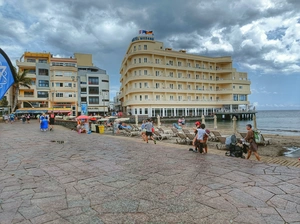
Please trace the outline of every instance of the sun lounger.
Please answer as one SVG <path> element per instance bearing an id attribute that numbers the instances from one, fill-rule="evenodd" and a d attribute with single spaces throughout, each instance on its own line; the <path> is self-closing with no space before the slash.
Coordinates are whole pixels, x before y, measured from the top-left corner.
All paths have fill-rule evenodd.
<path id="1" fill-rule="evenodd" d="M 139 135 L 141 133 L 139 131 L 135 131 L 128 129 L 124 129 L 123 128 L 124 132 L 125 135 L 130 137 Z"/>
<path id="2" fill-rule="evenodd" d="M 171 134 L 167 134 L 161 133 L 157 131 L 154 131 L 154 138 L 159 139 L 157 140 L 162 141 L 164 139 L 171 139 L 172 135 Z"/>
<path id="3" fill-rule="evenodd" d="M 177 133 L 178 137 L 176 140 L 177 143 L 180 144 L 184 143 L 186 144 L 190 144 L 192 143 L 192 139 L 191 141 L 184 133 L 177 132 L 179 133 Z"/>
<path id="4" fill-rule="evenodd" d="M 227 137 L 222 135 L 221 134 L 221 133 L 217 131 L 211 131 L 210 135 L 211 139 L 211 141 L 219 141 L 219 137 Z M 211 135 L 212 132 L 213 135 Z"/>
<path id="5" fill-rule="evenodd" d="M 226 149 L 226 143 L 225 145 L 226 137 L 220 136 L 217 137 L 219 142 L 220 143 L 216 144 L 217 149 Z"/>
<path id="6" fill-rule="evenodd" d="M 182 132 L 185 134 L 191 134 L 191 133 L 188 129 L 184 129 L 183 127 Z"/>

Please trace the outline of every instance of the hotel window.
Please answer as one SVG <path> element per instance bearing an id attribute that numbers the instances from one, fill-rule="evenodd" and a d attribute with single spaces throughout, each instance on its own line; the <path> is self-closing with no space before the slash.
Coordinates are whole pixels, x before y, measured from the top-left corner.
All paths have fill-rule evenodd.
<path id="1" fill-rule="evenodd" d="M 73 84 L 73 87 L 76 87 L 76 84 Z"/>
<path id="2" fill-rule="evenodd" d="M 144 45 L 144 50 L 147 50 L 147 45 Z"/>
<path id="3" fill-rule="evenodd" d="M 134 70 L 134 76 L 138 75 L 137 74 L 136 70 L 135 72 Z"/>
<path id="4" fill-rule="evenodd" d="M 182 96 L 178 96 L 178 101 L 182 101 Z"/>
<path id="5" fill-rule="evenodd" d="M 147 70 L 144 70 L 144 75 L 147 75 Z"/>
<path id="6" fill-rule="evenodd" d="M 46 69 L 38 69 L 39 75 L 42 76 L 48 76 L 48 72 L 50 72 Z"/>
<path id="7" fill-rule="evenodd" d="M 134 46 L 134 51 L 136 51 L 136 46 Z"/>
<path id="8" fill-rule="evenodd" d="M 147 58 L 144 58 L 144 63 L 147 63 Z"/>
<path id="9" fill-rule="evenodd" d="M 139 70 L 139 74 L 141 77 L 141 70 Z"/>
<path id="10" fill-rule="evenodd" d="M 160 95 L 156 95 L 156 99 L 157 101 L 160 100 Z"/>
<path id="11" fill-rule="evenodd" d="M 140 97 L 140 101 L 142 101 L 142 95 L 140 95 L 139 99 Z"/>
<path id="12" fill-rule="evenodd" d="M 235 94 L 233 96 L 233 101 L 238 101 L 238 96 L 239 95 Z"/>
<path id="13" fill-rule="evenodd" d="M 137 88 L 137 83 L 134 83 L 134 87 Z"/>
<path id="14" fill-rule="evenodd" d="M 48 96 L 48 92 L 44 91 L 38 91 L 37 93 L 37 97 L 40 98 L 47 98 Z"/>
<path id="15" fill-rule="evenodd" d="M 89 97 L 89 104 L 99 104 L 99 97 Z"/>
<path id="16" fill-rule="evenodd" d="M 190 78 L 192 76 L 189 74 L 187 74 L 187 78 Z"/>
<path id="17" fill-rule="evenodd" d="M 158 71 L 155 72 L 156 76 L 160 76 L 160 72 Z"/>
<path id="18" fill-rule="evenodd" d="M 216 97 L 216 101 L 219 101 L 219 97 Z"/>
<path id="19" fill-rule="evenodd" d="M 81 89 L 81 94 L 86 94 L 87 93 L 87 89 L 88 88 L 84 87 L 82 88 Z"/>
<path id="20" fill-rule="evenodd" d="M 147 94 L 146 96 L 145 94 L 145 100 L 148 100 L 149 99 Z"/>
<path id="21" fill-rule="evenodd" d="M 99 94 L 99 87 L 89 87 L 89 94 Z"/>
<path id="22" fill-rule="evenodd" d="M 239 86 L 239 89 L 242 89 L 243 87 L 244 86 Z"/>
<path id="23" fill-rule="evenodd" d="M 171 77 L 173 77 L 173 72 L 170 72 L 169 75 Z"/>
<path id="24" fill-rule="evenodd" d="M 173 84 L 169 84 L 171 90 L 172 89 L 174 88 L 173 85 Z"/>
<path id="25" fill-rule="evenodd" d="M 137 96 L 135 96 L 135 100 L 137 100 Z"/>
<path id="26" fill-rule="evenodd" d="M 34 62 L 35 64 L 36 60 L 37 59 L 33 59 L 29 58 L 28 57 L 27 62 Z"/>
<path id="27" fill-rule="evenodd" d="M 182 78 L 182 73 L 178 73 L 178 78 Z"/>
<path id="28" fill-rule="evenodd" d="M 63 97 L 63 93 L 56 93 L 56 97 Z"/>
<path id="29" fill-rule="evenodd" d="M 196 100 L 198 101 L 199 100 L 199 96 L 196 96 Z"/>
<path id="30" fill-rule="evenodd" d="M 191 67 L 191 64 L 189 63 L 187 63 L 187 67 Z"/>
<path id="31" fill-rule="evenodd" d="M 239 95 L 240 101 L 247 101 L 247 95 Z"/>
<path id="32" fill-rule="evenodd" d="M 63 72 L 59 71 L 56 71 L 54 72 L 55 76 L 58 76 L 62 77 L 63 76 Z"/>
<path id="33" fill-rule="evenodd" d="M 136 64 L 136 59 L 134 59 L 134 64 Z"/>
<path id="34" fill-rule="evenodd" d="M 169 63 L 169 65 L 173 65 L 173 61 L 170 60 Z"/>
<path id="35" fill-rule="evenodd" d="M 72 83 L 67 83 L 69 82 L 65 83 L 64 82 L 64 87 L 72 87 Z"/>
<path id="36" fill-rule="evenodd" d="M 81 101 L 82 103 L 86 103 L 87 101 L 87 97 L 81 97 Z"/>
<path id="37" fill-rule="evenodd" d="M 178 66 L 181 66 L 182 64 L 182 62 L 178 62 Z"/>
<path id="38" fill-rule="evenodd" d="M 45 59 L 39 59 L 38 62 L 41 63 L 47 63 L 47 60 Z"/>
<path id="39" fill-rule="evenodd" d="M 212 80 L 212 76 L 210 76 L 210 80 Z"/>
<path id="40" fill-rule="evenodd" d="M 160 84 L 159 83 L 155 83 L 155 88 L 160 88 Z"/>
<path id="41" fill-rule="evenodd" d="M 187 89 L 190 90 L 191 90 L 191 85 L 187 85 Z"/>
<path id="42" fill-rule="evenodd" d="M 138 50 L 141 50 L 141 45 L 138 45 Z"/>
<path id="43" fill-rule="evenodd" d="M 200 67 L 199 64 L 196 64 L 196 68 L 199 68 Z"/>
<path id="44" fill-rule="evenodd" d="M 155 59 L 155 63 L 158 64 L 160 64 L 160 59 Z"/>
<path id="45" fill-rule="evenodd" d="M 196 85 L 195 89 L 198 90 L 200 90 L 198 85 Z"/>
<path id="46" fill-rule="evenodd" d="M 145 89 L 146 88 L 148 88 L 148 83 L 146 81 L 144 84 Z"/>
<path id="47" fill-rule="evenodd" d="M 72 97 L 72 93 L 65 93 L 65 97 L 67 98 L 71 98 Z"/>
<path id="48" fill-rule="evenodd" d="M 191 96 L 189 96 L 187 97 L 188 101 L 191 101 Z"/>
<path id="49" fill-rule="evenodd" d="M 139 83 L 139 88 L 142 88 L 142 83 Z"/>
<path id="50" fill-rule="evenodd" d="M 174 97 L 172 96 L 170 96 L 170 100 L 174 100 Z"/>
<path id="51" fill-rule="evenodd" d="M 199 75 L 196 75 L 196 79 L 199 79 Z"/>
<path id="52" fill-rule="evenodd" d="M 233 86 L 233 89 L 235 89 L 235 86 Z"/>
<path id="53" fill-rule="evenodd" d="M 88 79 L 88 83 L 94 85 L 98 85 L 99 84 L 99 80 L 98 77 L 89 77 Z"/>
<path id="54" fill-rule="evenodd" d="M 139 63 L 141 63 L 141 58 L 139 58 Z"/>
<path id="55" fill-rule="evenodd" d="M 213 89 L 211 85 L 210 88 L 211 92 Z"/>
<path id="56" fill-rule="evenodd" d="M 213 97 L 210 97 L 210 101 L 214 100 L 213 99 Z"/>
<path id="57" fill-rule="evenodd" d="M 178 84 L 178 89 L 182 89 L 182 84 Z"/>
<path id="58" fill-rule="evenodd" d="M 49 81 L 45 80 L 39 80 L 39 82 L 38 86 L 41 87 L 49 87 Z"/>

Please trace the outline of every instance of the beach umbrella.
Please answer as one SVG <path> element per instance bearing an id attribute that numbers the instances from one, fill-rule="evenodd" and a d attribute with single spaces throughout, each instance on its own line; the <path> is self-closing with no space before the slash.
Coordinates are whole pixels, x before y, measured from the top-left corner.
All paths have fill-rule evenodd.
<path id="1" fill-rule="evenodd" d="M 217 117 L 218 116 L 214 115 L 214 129 L 217 129 Z"/>
<path id="2" fill-rule="evenodd" d="M 86 115 L 81 115 L 76 118 L 81 120 L 82 119 L 89 119 L 90 117 Z"/>
<path id="3" fill-rule="evenodd" d="M 206 116 L 202 115 L 202 124 L 205 124 L 205 117 Z"/>
<path id="4" fill-rule="evenodd" d="M 138 115 L 136 113 L 135 118 L 135 124 L 138 125 Z"/>
<path id="5" fill-rule="evenodd" d="M 256 115 L 253 115 L 253 126 L 254 130 L 257 130 L 257 126 Z"/>
<path id="6" fill-rule="evenodd" d="M 157 126 L 160 127 L 161 125 L 160 119 L 160 115 L 157 115 Z"/>
<path id="7" fill-rule="evenodd" d="M 237 118 L 234 116 L 232 120 L 233 120 L 233 134 L 236 134 L 237 130 L 237 123 L 236 125 Z"/>

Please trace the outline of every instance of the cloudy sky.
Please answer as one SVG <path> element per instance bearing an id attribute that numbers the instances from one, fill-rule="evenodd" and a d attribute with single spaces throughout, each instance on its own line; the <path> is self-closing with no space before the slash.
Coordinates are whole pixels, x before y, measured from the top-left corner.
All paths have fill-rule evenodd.
<path id="1" fill-rule="evenodd" d="M 231 56 L 238 71 L 247 72 L 252 83 L 251 88 L 250 102 L 259 110 L 274 109 L 300 109 L 300 0 L 183 0 L 62 0 L 0 0 L 0 46 L 8 55 L 13 63 L 26 51 L 39 52 L 51 52 L 54 56 L 70 57 L 76 52 L 93 54 L 93 64 L 106 70 L 110 77 L 111 100 L 119 89 L 119 70 L 123 57 L 132 38 L 137 35 L 140 29 L 150 30 L 154 32 L 156 40 L 164 42 L 164 46 L 173 48 L 174 50 L 185 49 L 190 53 L 206 56 Z"/>

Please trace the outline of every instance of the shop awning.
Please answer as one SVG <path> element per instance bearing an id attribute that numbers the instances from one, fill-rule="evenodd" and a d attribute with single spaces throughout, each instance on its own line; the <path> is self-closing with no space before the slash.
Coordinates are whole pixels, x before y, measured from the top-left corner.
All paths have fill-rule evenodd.
<path id="1" fill-rule="evenodd" d="M 33 114 L 37 114 L 46 113 L 49 111 L 47 110 L 39 110 L 31 109 L 28 109 L 24 110 L 16 110 L 15 114 L 16 112 L 17 114 L 19 113 L 26 114 L 28 113 Z"/>

